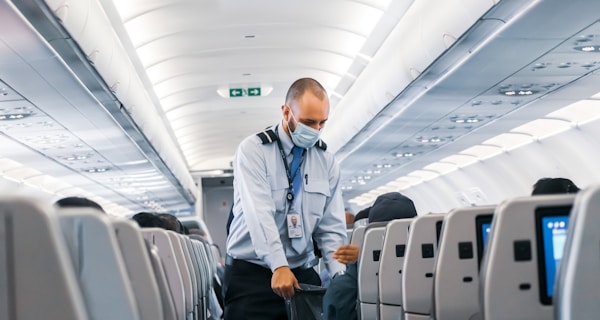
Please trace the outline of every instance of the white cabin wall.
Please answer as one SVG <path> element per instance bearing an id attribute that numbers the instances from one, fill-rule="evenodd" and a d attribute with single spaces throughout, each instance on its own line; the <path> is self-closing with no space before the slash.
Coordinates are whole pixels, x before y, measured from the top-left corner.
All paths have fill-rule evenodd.
<path id="1" fill-rule="evenodd" d="M 600 181 L 600 121 L 596 120 L 569 129 L 558 134 L 537 140 L 518 148 L 501 153 L 496 156 L 482 160 L 458 169 L 447 174 L 400 191 L 413 199 L 419 215 L 431 212 L 447 212 L 454 208 L 475 205 L 497 204 L 513 197 L 530 195 L 534 183 L 541 177 L 562 177 L 571 179 L 581 189 Z"/>
<path id="2" fill-rule="evenodd" d="M 226 240 L 227 236 L 226 231 L 226 225 L 228 217 L 233 201 L 233 186 L 223 186 L 221 187 L 204 187 L 203 190 L 204 206 L 203 213 L 203 218 L 212 237 L 213 242 L 219 246 L 222 254 L 225 255 L 226 245 Z"/>

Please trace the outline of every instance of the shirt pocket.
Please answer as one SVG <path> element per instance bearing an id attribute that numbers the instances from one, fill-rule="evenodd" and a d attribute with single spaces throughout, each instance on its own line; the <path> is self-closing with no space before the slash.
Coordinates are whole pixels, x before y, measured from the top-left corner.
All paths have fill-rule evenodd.
<path id="1" fill-rule="evenodd" d="M 284 176 L 283 178 L 275 175 L 267 175 L 267 179 L 270 185 L 272 197 L 275 207 L 275 216 L 281 216 L 286 213 L 287 201 L 287 189 L 289 188 L 289 184 Z"/>
<path id="2" fill-rule="evenodd" d="M 313 215 L 322 216 L 324 211 L 327 199 L 331 194 L 329 183 L 328 179 L 307 179 L 304 187 L 306 200 L 304 198 L 303 205 L 307 208 L 309 213 Z"/>

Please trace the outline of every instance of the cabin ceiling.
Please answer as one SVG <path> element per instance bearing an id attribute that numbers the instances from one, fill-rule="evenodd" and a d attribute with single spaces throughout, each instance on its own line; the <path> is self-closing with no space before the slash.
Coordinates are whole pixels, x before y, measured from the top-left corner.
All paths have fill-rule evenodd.
<path id="1" fill-rule="evenodd" d="M 348 200 L 402 176 L 582 98 L 598 93 L 595 71 L 600 67 L 600 28 L 597 22 L 600 3 L 594 0 L 527 0 L 449 0 L 271 1 L 109 0 L 45 0 L 46 6 L 34 0 L 3 2 L 3 12 L 17 21 L 15 5 L 38 32 L 20 42 L 43 43 L 48 47 L 48 61 L 67 62 L 71 69 L 61 67 L 65 83 L 51 88 L 54 94 L 73 91 L 90 99 L 90 106 L 80 103 L 51 107 L 34 103 L 57 98 L 21 79 L 5 79 L 17 64 L 6 62 L 0 71 L 0 78 L 24 100 L 39 108 L 40 124 L 55 110 L 69 116 L 53 116 L 74 138 L 97 139 L 89 129 L 119 127 L 123 139 L 133 140 L 140 150 L 117 148 L 102 141 L 96 142 L 97 159 L 116 164 L 126 160 L 147 164 L 158 172 L 175 191 L 173 203 L 190 205 L 185 192 L 193 188 L 187 178 L 227 173 L 237 145 L 245 137 L 279 121 L 286 90 L 295 79 L 308 76 L 319 80 L 330 94 L 332 113 L 322 136 L 341 161 L 344 196 Z M 4 34 L 5 51 L 16 55 L 35 73 L 42 74 L 46 59 L 36 64 L 36 56 L 26 57 L 29 47 Z M 21 143 L 65 166 L 61 158 L 33 144 Z M 3 131 L 9 139 L 21 141 L 18 131 Z M 145 159 L 149 147 L 160 159 Z M 66 163 L 69 172 L 86 170 Z M 133 126 L 122 117 L 133 119 Z M 79 60 L 71 57 L 79 51 Z"/>

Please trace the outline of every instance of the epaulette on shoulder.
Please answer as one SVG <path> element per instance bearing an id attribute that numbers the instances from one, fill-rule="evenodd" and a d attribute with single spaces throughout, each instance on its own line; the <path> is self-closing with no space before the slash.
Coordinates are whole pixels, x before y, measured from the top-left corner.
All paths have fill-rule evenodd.
<path id="1" fill-rule="evenodd" d="M 278 136 L 275 133 L 272 128 L 268 128 L 263 131 L 256 134 L 261 140 L 262 142 L 262 144 L 268 144 L 274 142 L 278 140 Z"/>

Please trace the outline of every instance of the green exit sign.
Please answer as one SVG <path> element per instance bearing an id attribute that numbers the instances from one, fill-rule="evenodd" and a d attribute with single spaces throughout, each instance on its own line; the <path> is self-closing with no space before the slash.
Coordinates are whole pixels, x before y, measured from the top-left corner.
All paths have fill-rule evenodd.
<path id="1" fill-rule="evenodd" d="M 257 88 L 248 88 L 247 90 L 248 96 L 261 96 L 261 88 L 259 87 L 255 87 Z"/>
<path id="2" fill-rule="evenodd" d="M 241 97 L 245 95 L 245 90 L 241 88 L 230 88 L 229 91 L 229 96 L 232 97 Z"/>
<path id="3" fill-rule="evenodd" d="M 261 88 L 259 87 L 252 87 L 247 89 L 243 88 L 230 88 L 229 91 L 229 97 L 237 97 L 250 96 L 248 97 L 257 96 L 261 96 Z"/>

